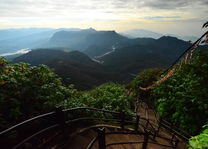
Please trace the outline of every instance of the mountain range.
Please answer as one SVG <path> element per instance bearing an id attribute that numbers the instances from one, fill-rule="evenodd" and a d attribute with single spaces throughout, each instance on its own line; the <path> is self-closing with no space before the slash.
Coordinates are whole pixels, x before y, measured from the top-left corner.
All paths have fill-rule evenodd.
<path id="1" fill-rule="evenodd" d="M 74 84 L 77 89 L 83 90 L 90 89 L 96 86 L 109 81 L 120 83 L 127 83 L 138 73 L 146 69 L 154 68 L 158 68 L 162 69 L 165 68 L 172 63 L 175 58 L 183 52 L 186 48 L 190 46 L 190 43 L 178 39 L 174 37 L 165 36 L 158 39 L 147 38 L 129 39 L 125 37 L 119 35 L 115 32 L 108 31 L 99 33 L 91 35 L 90 36 L 96 35 L 94 38 L 96 46 L 101 48 L 89 49 L 82 51 L 67 50 L 64 48 L 54 48 L 34 49 L 30 52 L 14 59 L 13 62 L 26 62 L 35 65 L 44 64 L 54 69 L 54 70 L 63 80 L 64 84 Z M 105 44 L 111 46 L 116 42 L 120 40 L 121 45 L 107 50 L 104 47 L 102 42 L 100 43 L 97 41 L 101 41 L 103 40 Z M 71 40 L 65 32 L 64 34 L 65 36 L 59 36 L 59 42 L 62 38 Z M 70 42 L 69 41 L 61 43 L 63 44 L 67 43 L 70 44 Z M 53 36 L 50 40 L 54 40 Z M 108 40 L 110 36 L 112 40 Z M 104 52 L 106 54 L 99 55 Z M 107 37 L 106 41 L 104 37 Z M 63 33 L 61 30 L 61 35 Z"/>
<path id="2" fill-rule="evenodd" d="M 61 28 L 57 29 L 49 28 L 23 28 L 21 29 L 8 29 L 0 30 L 0 54 L 11 53 L 13 53 L 21 49 L 44 48 L 54 47 L 56 48 L 62 46 L 67 46 L 69 45 L 63 42 L 68 42 L 66 41 L 59 41 L 58 36 L 63 36 L 63 34 L 68 34 L 69 31 L 71 33 L 70 37 L 74 37 L 70 40 L 70 46 L 75 47 L 76 47 L 75 50 L 81 50 L 99 49 L 100 47 L 93 43 L 95 37 L 96 36 L 91 34 L 97 34 L 97 36 L 104 36 L 100 34 L 104 34 L 107 32 L 99 32 L 91 28 L 90 29 L 68 28 Z M 131 30 L 118 34 L 121 38 L 118 42 L 123 38 L 123 40 L 125 40 L 124 38 L 128 38 L 132 39 L 139 38 L 152 38 L 157 39 L 165 35 L 165 34 L 158 33 L 151 31 L 138 29 L 136 30 Z M 188 41 L 188 40 L 195 41 L 197 37 L 180 37 L 176 35 L 171 35 L 183 40 Z M 109 48 L 112 49 L 112 47 L 109 47 L 109 44 L 105 45 L 104 42 L 101 48 L 105 46 L 106 51 L 109 51 Z M 112 46 L 116 47 L 114 46 L 120 46 L 120 44 L 117 44 Z M 113 34 L 114 34 L 113 31 L 108 31 Z M 100 55 L 105 53 L 99 52 Z M 65 36 L 69 37 L 69 34 Z M 53 43 L 54 40 L 57 43 Z M 85 41 L 87 43 L 84 43 L 84 39 Z M 79 43 L 81 43 L 80 47 Z M 127 44 L 129 44 L 128 41 Z M 78 34 L 79 31 L 79 36 Z M 102 51 L 104 50 L 99 50 Z"/>
<path id="3" fill-rule="evenodd" d="M 85 90 L 90 89 L 104 83 L 108 81 L 114 80 L 114 82 L 116 77 L 115 73 L 111 72 L 110 72 L 108 68 L 96 62 L 91 59 L 86 55 L 78 51 L 65 52 L 63 49 L 56 49 L 58 50 L 50 49 L 37 49 L 14 59 L 13 61 L 14 63 L 21 62 L 26 62 L 34 66 L 41 64 L 45 64 L 51 68 L 62 78 L 64 83 L 68 85 L 70 84 L 74 84 L 77 89 L 81 90 Z"/>
<path id="4" fill-rule="evenodd" d="M 95 87 L 96 86 L 110 81 L 118 83 L 128 83 L 136 75 L 140 72 L 146 69 L 155 68 L 163 69 L 168 67 L 173 61 L 191 45 L 190 42 L 184 41 L 175 37 L 167 36 L 163 36 L 157 39 L 151 38 L 129 38 L 114 31 L 97 31 L 91 28 L 82 30 L 78 29 L 66 29 L 60 30 L 48 29 L 44 29 L 38 33 L 36 32 L 31 35 L 25 35 L 24 38 L 20 38 L 18 39 L 28 39 L 28 45 L 33 45 L 35 41 L 40 40 L 29 53 L 12 57 L 14 63 L 21 62 L 26 62 L 34 65 L 45 64 L 54 70 L 62 79 L 65 84 L 74 84 L 76 88 L 83 90 L 87 90 Z M 28 37 L 37 37 L 37 40 L 33 40 Z M 11 40 L 15 38 L 6 39 L 4 40 Z M 41 35 L 41 37 L 37 36 Z"/>
<path id="5" fill-rule="evenodd" d="M 128 30 L 124 32 L 119 33 L 130 38 L 144 38 L 144 37 L 148 38 L 152 38 L 157 39 L 162 37 L 163 36 L 170 36 L 177 37 L 179 39 L 187 41 L 191 41 L 193 42 L 197 40 L 199 38 L 195 36 L 182 36 L 171 34 L 164 34 L 156 32 L 150 31 L 151 30 L 138 29 L 134 29 L 132 30 Z"/>
<path id="6" fill-rule="evenodd" d="M 38 48 L 42 47 L 42 44 L 45 44 L 53 35 L 55 33 L 62 30 L 68 30 L 66 31 L 77 30 L 81 30 L 79 29 L 74 29 L 76 28 L 68 29 L 61 29 L 43 28 L 24 28 L 22 29 L 12 29 L 0 30 L 0 54 L 7 53 L 15 52 L 21 49 L 30 48 L 28 49 L 34 48 Z"/>

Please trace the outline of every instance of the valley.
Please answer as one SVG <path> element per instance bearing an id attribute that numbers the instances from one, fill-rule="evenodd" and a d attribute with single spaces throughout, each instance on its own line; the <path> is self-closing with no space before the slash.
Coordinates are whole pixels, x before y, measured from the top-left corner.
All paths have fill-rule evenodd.
<path id="1" fill-rule="evenodd" d="M 131 81 L 135 77 L 132 77 L 146 69 L 154 68 L 163 69 L 170 65 L 178 55 L 180 55 L 186 48 L 190 46 L 190 43 L 171 36 L 164 36 L 158 39 L 150 38 L 128 38 L 114 31 L 97 31 L 91 28 L 82 30 L 76 29 L 60 29 L 43 31 L 39 33 L 35 33 L 27 37 L 27 40 L 36 41 L 32 39 L 41 34 L 40 38 L 46 38 L 39 43 L 38 44 L 35 49 L 32 45 L 30 52 L 23 55 L 11 56 L 8 58 L 15 63 L 21 62 L 25 62 L 35 66 L 42 64 L 46 65 L 53 69 L 62 79 L 65 85 L 74 84 L 77 89 L 88 90 L 109 81 L 117 83 L 125 84 Z M 24 42 L 25 36 L 23 38 L 19 38 Z"/>
<path id="2" fill-rule="evenodd" d="M 126 117 L 132 119 L 136 111 L 141 120 L 146 119 L 146 125 L 153 123 L 157 126 L 151 137 L 160 137 L 169 136 L 168 142 L 155 139 L 154 141 L 175 147 L 186 148 L 188 141 L 195 142 L 191 135 L 203 135 L 206 130 L 201 134 L 200 133 L 204 124 L 206 124 L 207 110 L 206 102 L 207 92 L 207 51 L 208 47 L 204 43 L 205 33 L 196 44 L 170 36 L 163 36 L 157 39 L 151 38 L 129 38 L 114 31 L 98 31 L 91 28 L 82 30 L 76 29 L 54 30 L 42 38 L 37 38 L 42 42 L 36 42 L 35 46 L 32 46 L 28 49 L 17 51 L 13 51 L 11 46 L 7 54 L 2 54 L 3 58 L 0 58 L 0 82 L 1 98 L 0 111 L 2 116 L 0 120 L 0 129 L 3 130 L 24 120 L 31 118 L 46 112 L 53 111 L 55 107 L 60 107 L 67 111 L 72 108 L 83 107 L 97 108 L 101 110 L 108 110 L 117 112 L 121 114 L 124 110 Z M 27 39 L 19 37 L 22 42 L 29 42 L 19 46 L 23 47 L 36 40 L 29 38 L 34 35 L 27 35 Z M 164 121 L 168 121 L 169 130 L 165 125 L 161 134 L 156 131 L 160 129 L 160 124 Z M 86 112 L 73 115 L 75 119 L 80 115 L 94 114 Z M 162 84 L 156 85 L 158 81 L 165 79 Z M 152 118 L 154 111 L 159 117 Z M 176 130 L 180 132 L 176 135 L 171 133 Z M 147 127 L 145 127 L 144 136 L 149 135 L 146 131 Z M 41 125 L 49 125 L 42 121 Z M 141 122 L 138 127 L 140 127 L 145 124 Z M 149 107 L 144 109 L 143 104 Z M 182 133 L 187 135 L 181 138 Z M 198 114 L 202 115 L 200 118 L 196 116 Z M 146 141 L 144 137 L 143 148 Z M 177 63 L 172 65 L 177 58 Z M 150 91 L 148 86 L 153 86 Z M 11 39 L 4 39 L 7 42 Z M 170 76 L 171 68 L 173 73 Z M 176 138 L 175 143 L 172 137 Z M 142 103 L 139 107 L 138 102 Z M 122 136 L 126 139 L 127 135 Z M 137 111 L 140 106 L 140 112 Z M 98 118 L 102 119 L 104 115 Z M 89 123 L 83 123 L 84 126 Z M 108 129 L 107 133 L 111 133 Z M 92 135 L 96 135 L 94 131 Z M 151 111 L 150 115 L 147 114 Z"/>

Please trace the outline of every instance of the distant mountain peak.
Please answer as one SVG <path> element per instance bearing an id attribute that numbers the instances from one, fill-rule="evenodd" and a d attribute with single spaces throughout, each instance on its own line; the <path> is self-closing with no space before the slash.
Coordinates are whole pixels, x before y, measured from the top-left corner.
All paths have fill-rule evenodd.
<path id="1" fill-rule="evenodd" d="M 122 33 L 124 35 L 125 35 L 130 38 L 141 38 L 145 37 L 158 39 L 159 38 L 163 36 L 164 35 L 156 32 L 155 32 L 143 29 L 132 29 L 134 30 L 129 30 Z"/>
<path id="2" fill-rule="evenodd" d="M 80 30 L 83 32 L 98 32 L 93 28 L 89 28 L 87 29 Z"/>
<path id="3" fill-rule="evenodd" d="M 158 40 L 162 39 L 166 39 L 179 40 L 177 37 L 175 37 L 167 35 L 168 36 L 163 36 L 158 39 Z"/>
<path id="4" fill-rule="evenodd" d="M 159 41 L 163 41 L 176 42 L 177 42 L 181 41 L 186 42 L 182 40 L 176 37 L 170 36 L 162 36 L 162 37 L 157 40 Z"/>
<path id="5" fill-rule="evenodd" d="M 94 28 L 91 27 L 87 30 L 91 30 L 96 31 Z"/>

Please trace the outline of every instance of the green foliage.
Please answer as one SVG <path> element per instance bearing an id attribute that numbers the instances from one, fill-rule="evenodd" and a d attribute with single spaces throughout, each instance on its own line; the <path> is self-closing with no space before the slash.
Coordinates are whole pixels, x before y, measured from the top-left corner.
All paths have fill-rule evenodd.
<path id="1" fill-rule="evenodd" d="M 67 86 L 63 86 L 61 81 L 58 77 L 54 72 L 44 65 L 40 65 L 36 67 L 30 67 L 27 63 L 12 64 L 3 59 L 0 59 L 0 130 L 7 128 L 12 125 L 21 121 L 42 113 L 44 113 L 53 110 L 57 106 L 63 106 L 64 108 L 85 107 L 91 107 L 115 111 L 120 111 L 124 110 L 127 114 L 132 114 L 131 108 L 133 107 L 133 101 L 124 87 L 120 85 L 111 83 L 105 84 L 91 91 L 85 92 L 80 92 L 74 89 L 73 85 Z"/>
<path id="2" fill-rule="evenodd" d="M 183 65 L 181 69 L 180 69 L 169 79 L 165 82 L 158 86 L 153 90 L 154 96 L 156 100 L 157 109 L 160 115 L 176 125 L 182 129 L 192 134 L 197 134 L 200 130 L 203 125 L 207 122 L 208 112 L 208 107 L 207 103 L 208 99 L 208 53 L 207 53 L 201 51 L 196 53 L 192 59 L 189 64 Z"/>
<path id="3" fill-rule="evenodd" d="M 143 93 L 142 92 L 139 88 L 140 87 L 146 87 L 153 84 L 156 80 L 157 82 L 158 77 L 161 75 L 162 71 L 163 70 L 157 69 L 149 69 L 147 70 L 146 70 L 140 73 L 139 74 L 136 78 L 127 85 L 127 87 L 130 91 L 131 89 L 135 95 L 135 96 L 139 96 Z"/>
<path id="4" fill-rule="evenodd" d="M 114 111 L 120 111 L 124 110 L 126 112 L 130 114 L 131 112 L 132 114 L 131 109 L 133 105 L 133 101 L 131 97 L 128 95 L 128 91 L 122 86 L 117 84 L 112 83 L 108 83 L 95 88 L 95 89 L 88 92 L 83 92 L 82 94 L 78 94 L 77 96 L 78 97 L 71 100 L 65 101 L 63 102 L 63 106 L 66 108 L 79 107 L 83 106 L 92 107 L 96 108 L 109 110 Z"/>
<path id="5" fill-rule="evenodd" d="M 189 149 L 207 149 L 208 147 L 208 125 L 205 125 L 204 128 L 205 129 L 202 133 L 197 136 L 192 137 L 189 141 Z"/>
<path id="6" fill-rule="evenodd" d="M 1 119 L 0 120 L 0 125 L 1 123 L 0 130 L 8 126 L 4 124 L 11 124 L 44 112 L 48 111 L 53 110 L 56 105 L 65 99 L 70 98 L 74 94 L 75 90 L 72 86 L 66 87 L 62 85 L 61 81 L 54 72 L 47 67 L 43 65 L 36 67 L 29 67 L 29 65 L 24 63 L 14 64 L 8 63 L 5 59 L 0 59 L 0 115 Z"/>

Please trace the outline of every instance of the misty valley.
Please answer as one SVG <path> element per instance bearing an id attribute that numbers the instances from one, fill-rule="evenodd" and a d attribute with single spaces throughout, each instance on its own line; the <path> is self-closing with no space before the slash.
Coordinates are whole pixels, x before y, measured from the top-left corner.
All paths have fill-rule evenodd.
<path id="1" fill-rule="evenodd" d="M 1 47 L 1 52 L 6 50 L 15 53 L 7 53 L 7 55 L 0 54 L 15 63 L 21 62 L 25 62 L 35 66 L 42 64 L 46 65 L 53 69 L 63 80 L 66 85 L 74 84 L 77 89 L 88 90 L 109 81 L 123 84 L 127 83 L 131 80 L 140 72 L 146 69 L 155 68 L 163 69 L 170 65 L 178 55 L 191 45 L 188 41 L 181 40 L 175 37 L 167 36 L 162 36 L 157 39 L 151 38 L 129 38 L 113 31 L 97 31 L 91 28 L 89 29 L 62 29 L 30 29 L 2 30 L 4 37 L 0 37 Z M 16 52 L 13 47 L 28 48 L 28 50 L 21 50 Z"/>
<path id="2" fill-rule="evenodd" d="M 10 29 L 0 30 L 0 137 L 4 138 L 0 142 L 0 148 L 42 148 L 58 149 L 71 148 L 92 148 L 105 149 L 109 146 L 131 144 L 129 149 L 139 147 L 143 149 L 152 148 L 167 148 L 182 149 L 186 148 L 193 149 L 205 149 L 207 145 L 207 130 L 208 106 L 207 102 L 208 92 L 208 45 L 208 33 L 203 34 L 200 38 L 193 37 L 162 34 L 146 30 L 133 30 L 117 33 L 116 31 L 108 30 L 101 31 L 93 29 L 65 28 L 56 29 L 48 28 L 27 28 L 23 29 Z M 109 143 L 108 141 L 119 141 L 118 137 L 125 142 Z M 115 134 L 114 138 L 108 134 Z"/>

